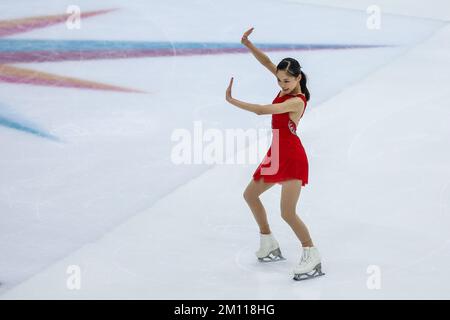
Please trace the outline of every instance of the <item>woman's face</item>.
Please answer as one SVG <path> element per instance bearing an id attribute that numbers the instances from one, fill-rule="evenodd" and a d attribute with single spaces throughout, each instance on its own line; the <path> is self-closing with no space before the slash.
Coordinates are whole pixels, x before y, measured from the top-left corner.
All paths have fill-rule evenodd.
<path id="1" fill-rule="evenodd" d="M 299 81 L 301 77 L 301 75 L 300 74 L 297 78 L 282 70 L 278 70 L 277 73 L 277 80 L 280 87 L 285 94 L 291 92 L 299 85 Z"/>

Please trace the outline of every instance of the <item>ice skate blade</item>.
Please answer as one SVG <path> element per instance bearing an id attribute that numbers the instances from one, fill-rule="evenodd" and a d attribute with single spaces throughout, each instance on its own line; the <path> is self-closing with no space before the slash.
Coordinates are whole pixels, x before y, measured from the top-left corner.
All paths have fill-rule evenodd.
<path id="1" fill-rule="evenodd" d="M 319 264 L 309 273 L 304 273 L 294 274 L 293 280 L 300 281 L 308 280 L 311 279 L 319 277 L 324 275 L 326 274 L 321 271 L 321 264 Z"/>
<path id="2" fill-rule="evenodd" d="M 270 254 L 265 257 L 261 258 L 258 257 L 259 262 L 274 262 L 279 261 L 286 260 L 282 255 L 280 249 L 278 248 L 268 253 Z"/>

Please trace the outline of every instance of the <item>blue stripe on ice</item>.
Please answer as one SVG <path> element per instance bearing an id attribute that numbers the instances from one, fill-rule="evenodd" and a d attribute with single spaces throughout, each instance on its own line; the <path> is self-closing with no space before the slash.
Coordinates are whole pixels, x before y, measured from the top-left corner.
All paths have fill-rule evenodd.
<path id="1" fill-rule="evenodd" d="M 225 42 L 221 43 L 199 42 L 153 42 L 131 41 L 100 41 L 70 40 L 30 40 L 8 39 L 2 39 L 0 42 L 0 52 L 21 52 L 44 51 L 84 51 L 107 50 L 140 50 L 145 49 L 149 50 L 180 49 L 223 49 L 244 48 L 242 44 L 234 42 L 230 43 Z M 370 45 L 348 44 L 299 44 L 285 43 L 261 44 L 255 43 L 255 45 L 262 49 L 275 49 L 279 48 L 300 49 L 309 49 L 311 50 L 324 49 L 366 48 L 381 47 L 386 45 Z"/>
<path id="2" fill-rule="evenodd" d="M 59 141 L 59 139 L 58 138 L 40 130 L 23 124 L 19 122 L 0 116 L 0 126 L 2 126 L 32 134 L 41 137 L 57 141 Z"/>
<path id="3" fill-rule="evenodd" d="M 33 127 L 30 125 L 25 124 L 7 117 L 0 115 L 0 126 L 2 126 L 13 129 L 37 136 L 55 141 L 59 141 L 58 137 L 52 135 L 48 133 Z"/>

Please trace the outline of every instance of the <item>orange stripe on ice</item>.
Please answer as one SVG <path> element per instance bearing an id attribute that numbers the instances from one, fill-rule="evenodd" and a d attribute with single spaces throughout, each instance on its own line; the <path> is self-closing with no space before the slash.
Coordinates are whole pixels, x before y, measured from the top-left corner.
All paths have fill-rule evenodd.
<path id="1" fill-rule="evenodd" d="M 73 14 L 61 14 L 59 15 L 53 15 L 34 17 L 2 21 L 0 21 L 0 37 L 30 31 L 34 29 L 46 27 L 52 25 L 59 23 L 64 23 Z M 107 9 L 105 10 L 89 11 L 84 13 L 82 11 L 79 17 L 84 18 L 106 13 L 117 10 L 118 9 Z"/>
<path id="2" fill-rule="evenodd" d="M 137 90 L 89 81 L 76 79 L 77 78 L 65 77 L 51 74 L 32 70 L 4 65 L 0 65 L 0 81 L 12 83 L 21 83 L 38 85 L 62 87 L 67 87 L 87 89 L 102 90 L 117 91 L 124 92 L 145 93 L 145 92 Z"/>

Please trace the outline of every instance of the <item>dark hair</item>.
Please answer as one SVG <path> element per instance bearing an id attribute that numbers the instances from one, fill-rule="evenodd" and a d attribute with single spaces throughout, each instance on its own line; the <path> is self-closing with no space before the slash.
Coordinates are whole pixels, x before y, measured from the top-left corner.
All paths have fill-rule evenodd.
<path id="1" fill-rule="evenodd" d="M 277 66 L 277 70 L 285 71 L 289 73 L 291 75 L 295 77 L 297 77 L 301 74 L 300 86 L 301 88 L 302 93 L 305 94 L 306 99 L 308 102 L 310 98 L 310 94 L 306 84 L 307 84 L 307 79 L 306 75 L 301 69 L 301 67 L 299 63 L 296 59 L 290 58 L 284 58 Z"/>

